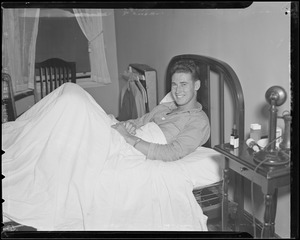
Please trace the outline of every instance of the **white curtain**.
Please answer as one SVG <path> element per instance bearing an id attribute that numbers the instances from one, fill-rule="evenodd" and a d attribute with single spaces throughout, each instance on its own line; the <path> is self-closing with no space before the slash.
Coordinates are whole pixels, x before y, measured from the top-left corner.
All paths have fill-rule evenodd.
<path id="1" fill-rule="evenodd" d="M 89 51 L 91 70 L 91 80 L 99 83 L 105 85 L 111 83 L 111 81 L 108 69 L 106 58 L 104 45 L 103 30 L 102 17 L 102 13 L 101 9 L 73 9 L 76 18 L 78 22 L 81 29 L 88 40 L 89 46 Z"/>
<path id="2" fill-rule="evenodd" d="M 33 89 L 35 56 L 36 43 L 38 28 L 40 9 L 14 8 L 16 9 L 2 9 L 3 13 L 3 23 L 2 46 L 2 71 L 10 74 L 15 92 L 26 90 L 29 88 Z"/>

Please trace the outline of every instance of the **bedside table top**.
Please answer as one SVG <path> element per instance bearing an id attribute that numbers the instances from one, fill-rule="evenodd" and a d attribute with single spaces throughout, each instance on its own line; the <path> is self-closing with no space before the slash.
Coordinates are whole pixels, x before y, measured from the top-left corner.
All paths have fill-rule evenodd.
<path id="1" fill-rule="evenodd" d="M 257 168 L 258 164 L 260 163 L 254 160 L 254 155 L 253 155 L 255 152 L 247 146 L 245 142 L 241 146 L 240 144 L 239 148 L 233 149 L 231 148 L 229 143 L 221 144 L 214 147 L 215 150 L 223 154 L 224 156 L 237 162 L 244 166 L 244 167 L 252 170 L 269 179 L 280 177 L 291 174 L 290 173 L 290 165 L 289 163 L 285 165 L 271 166 L 262 164 Z"/>

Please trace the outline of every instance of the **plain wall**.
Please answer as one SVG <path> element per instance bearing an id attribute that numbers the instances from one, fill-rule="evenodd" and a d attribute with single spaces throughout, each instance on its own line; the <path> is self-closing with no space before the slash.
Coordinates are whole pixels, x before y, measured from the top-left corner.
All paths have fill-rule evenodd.
<path id="1" fill-rule="evenodd" d="M 120 74 L 127 68 L 130 63 L 144 63 L 157 70 L 158 82 L 158 100 L 162 99 L 165 94 L 165 72 L 170 59 L 174 56 L 180 54 L 196 54 L 210 56 L 228 63 L 235 71 L 240 80 L 244 94 L 245 104 L 245 125 L 246 137 L 249 132 L 251 123 L 261 123 L 263 130 L 263 134 L 268 134 L 268 105 L 265 99 L 265 93 L 268 88 L 274 85 L 282 86 L 288 92 L 288 99 L 285 104 L 279 107 L 279 115 L 285 110 L 290 110 L 290 17 L 289 13 L 290 3 L 286 2 L 255 2 L 246 9 L 115 9 L 115 17 L 117 48 L 118 70 Z M 276 223 L 276 234 L 282 237 L 290 237 L 290 197 L 289 188 L 279 190 Z M 256 217 L 263 222 L 263 199 L 259 188 L 255 188 Z M 246 210 L 251 212 L 249 199 L 246 199 Z M 124 84 L 124 82 L 120 77 L 120 90 Z M 245 187 L 250 190 L 249 184 L 245 182 Z"/>

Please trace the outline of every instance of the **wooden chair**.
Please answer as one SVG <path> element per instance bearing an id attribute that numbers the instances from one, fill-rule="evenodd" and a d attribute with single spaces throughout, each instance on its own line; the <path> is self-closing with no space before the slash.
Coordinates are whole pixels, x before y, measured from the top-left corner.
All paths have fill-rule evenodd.
<path id="1" fill-rule="evenodd" d="M 28 96 L 34 95 L 34 90 L 30 89 L 23 91 L 15 93 L 12 86 L 12 80 L 9 74 L 7 73 L 2 73 L 2 122 L 13 121 L 19 116 L 23 113 L 17 115 L 16 106 L 16 102 Z"/>
<path id="2" fill-rule="evenodd" d="M 35 97 L 35 103 L 58 87 L 67 82 L 71 82 L 76 83 L 76 62 L 68 62 L 58 58 L 52 58 L 35 64 L 35 77 L 34 81 Z"/>
<path id="3" fill-rule="evenodd" d="M 15 102 L 14 96 L 11 79 L 10 75 L 2 72 L 2 123 L 4 123 L 9 121 L 13 121 L 15 120 L 17 116 Z"/>

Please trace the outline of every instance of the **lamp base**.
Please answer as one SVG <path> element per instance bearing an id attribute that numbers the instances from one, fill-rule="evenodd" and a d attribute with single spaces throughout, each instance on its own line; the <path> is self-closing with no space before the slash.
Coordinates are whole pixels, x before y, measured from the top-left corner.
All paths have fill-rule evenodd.
<path id="1" fill-rule="evenodd" d="M 289 154 L 284 152 L 280 150 L 275 150 L 271 152 L 266 151 L 262 150 L 254 154 L 254 161 L 255 161 L 262 164 L 262 165 L 275 166 L 279 166 L 284 165 L 289 163 L 290 159 Z"/>

